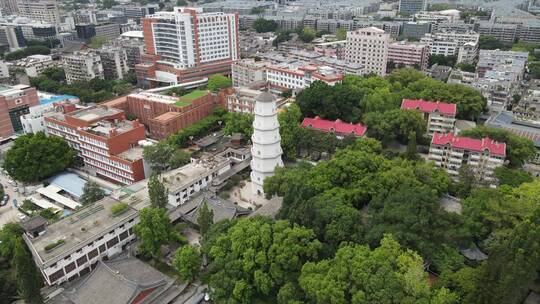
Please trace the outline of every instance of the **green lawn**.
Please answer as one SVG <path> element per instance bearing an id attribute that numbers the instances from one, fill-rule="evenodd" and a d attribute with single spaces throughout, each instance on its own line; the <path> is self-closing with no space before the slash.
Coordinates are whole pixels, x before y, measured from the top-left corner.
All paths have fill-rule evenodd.
<path id="1" fill-rule="evenodd" d="M 180 107 L 188 105 L 194 100 L 199 98 L 207 94 L 208 92 L 205 90 L 195 90 L 185 95 L 180 97 L 180 100 L 175 103 L 175 105 Z"/>

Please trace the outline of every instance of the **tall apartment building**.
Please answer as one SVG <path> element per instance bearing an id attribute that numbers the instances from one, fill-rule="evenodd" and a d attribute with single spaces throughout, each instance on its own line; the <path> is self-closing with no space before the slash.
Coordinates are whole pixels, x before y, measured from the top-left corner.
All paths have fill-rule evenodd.
<path id="1" fill-rule="evenodd" d="M 13 64 L 13 68 L 23 69 L 25 73 L 28 77 L 37 77 L 44 70 L 50 67 L 53 67 L 58 65 L 57 61 L 53 61 L 52 56 L 48 55 L 42 55 L 36 54 L 38 55 L 31 55 L 17 61 Z"/>
<path id="2" fill-rule="evenodd" d="M 257 81 L 261 81 L 266 79 L 266 67 L 267 63 L 262 61 L 257 62 L 253 59 L 242 59 L 232 64 L 232 78 L 233 86 L 236 87 L 247 86 L 251 83 Z"/>
<path id="3" fill-rule="evenodd" d="M 97 50 L 97 52 L 101 58 L 101 62 L 103 69 L 103 74 L 105 78 L 110 79 L 122 79 L 126 76 L 129 71 L 127 54 L 125 50 L 119 47 L 109 46 L 105 46 Z"/>
<path id="4" fill-rule="evenodd" d="M 454 126 L 456 119 L 456 115 L 457 111 L 456 104 L 438 102 L 433 102 L 421 100 L 417 100 L 403 99 L 401 106 L 402 109 L 411 110 L 418 110 L 423 113 L 423 116 L 427 123 L 427 127 L 426 129 L 429 135 L 436 133 L 440 133 L 444 134 L 454 131 Z"/>
<path id="5" fill-rule="evenodd" d="M 0 0 L 0 8 L 2 11 L 2 16 L 12 15 L 16 15 L 19 11 L 18 12 L 17 0 Z"/>
<path id="6" fill-rule="evenodd" d="M 469 165 L 472 169 L 477 179 L 483 181 L 494 184 L 496 178 L 493 176 L 493 172 L 496 167 L 503 165 L 506 157 L 506 144 L 497 142 L 489 138 L 477 139 L 457 136 L 452 133 L 442 134 L 434 133 L 432 139 L 428 157 L 439 167 L 445 170 L 452 176 L 457 177 L 459 173 L 459 170 L 462 165 Z"/>
<path id="7" fill-rule="evenodd" d="M 372 73 L 382 76 L 386 75 L 386 70 L 388 50 L 390 35 L 383 30 L 373 27 L 369 27 L 356 30 L 357 31 L 347 32 L 346 61 L 353 63 L 357 63 L 363 65 L 367 74 Z"/>
<path id="8" fill-rule="evenodd" d="M 203 13 L 202 8 L 194 8 L 176 7 L 173 12 L 159 12 L 142 19 L 142 23 L 147 56 L 144 56 L 143 63 L 137 65 L 137 75 L 142 87 L 153 87 L 163 84 L 177 84 L 204 79 L 213 74 L 219 73 L 231 75 L 231 63 L 240 58 L 238 31 L 238 19 L 236 14 L 212 13 Z"/>
<path id="9" fill-rule="evenodd" d="M 8 138 L 16 133 L 19 133 L 23 131 L 23 127 L 20 118 L 22 116 L 29 113 L 29 108 L 39 104 L 39 100 L 36 89 L 32 87 L 24 85 L 17 85 L 12 87 L 4 86 L 0 86 L 0 139 L 4 139 Z"/>
<path id="10" fill-rule="evenodd" d="M 48 134 L 64 138 L 70 146 L 77 150 L 84 161 L 85 167 L 93 174 L 118 183 L 128 185 L 140 180 L 144 179 L 148 170 L 145 166 L 142 155 L 142 147 L 138 146 L 139 141 L 145 140 L 145 127 L 137 121 L 128 121 L 123 110 L 101 106 L 82 109 L 64 114 L 60 113 L 54 116 L 45 117 Z"/>
<path id="11" fill-rule="evenodd" d="M 77 82 L 88 81 L 92 79 L 97 77 L 102 78 L 104 77 L 103 68 L 100 55 L 89 51 L 79 51 L 71 54 L 63 55 L 62 60 L 63 67 L 66 75 L 66 80 L 68 84 Z"/>
<path id="12" fill-rule="evenodd" d="M 25 46 L 25 40 L 22 32 L 20 28 L 6 25 L 2 25 L 0 28 L 0 47 L 7 49 L 11 51 L 14 51 Z"/>
<path id="13" fill-rule="evenodd" d="M 390 44 L 388 48 L 388 62 L 392 62 L 396 67 L 413 67 L 418 69 L 422 71 L 426 71 L 428 66 L 429 49 L 425 44 L 402 41 L 398 41 Z"/>
<path id="14" fill-rule="evenodd" d="M 460 49 L 465 43 L 469 43 L 478 44 L 480 34 L 473 32 L 462 33 L 458 32 L 436 32 L 438 33 L 428 34 L 421 38 L 420 42 L 425 44 L 429 46 L 431 56 L 432 55 L 443 55 L 445 56 L 458 55 Z"/>
<path id="15" fill-rule="evenodd" d="M 516 41 L 519 36 L 519 24 L 510 24 L 498 23 L 490 21 L 478 21 L 475 26 L 478 33 L 485 36 L 492 36 L 503 42 L 512 43 Z"/>
<path id="16" fill-rule="evenodd" d="M 127 60 L 127 65 L 130 71 L 135 71 L 135 66 L 141 62 L 142 55 L 144 54 L 144 42 L 131 39 L 115 39 L 110 42 L 109 45 L 120 48 L 126 52 Z"/>
<path id="17" fill-rule="evenodd" d="M 399 12 L 402 13 L 410 14 L 414 14 L 421 11 L 425 11 L 427 8 L 427 0 L 400 0 L 399 3 Z"/>
<path id="18" fill-rule="evenodd" d="M 460 47 L 458 52 L 457 63 L 466 63 L 473 64 L 477 62 L 479 51 L 479 44 L 477 43 L 471 42 L 467 42 Z"/>
<path id="19" fill-rule="evenodd" d="M 56 0 L 17 0 L 18 11 L 20 16 L 29 18 L 30 19 L 47 23 L 55 24 L 55 25 L 60 23 L 60 16 Z"/>

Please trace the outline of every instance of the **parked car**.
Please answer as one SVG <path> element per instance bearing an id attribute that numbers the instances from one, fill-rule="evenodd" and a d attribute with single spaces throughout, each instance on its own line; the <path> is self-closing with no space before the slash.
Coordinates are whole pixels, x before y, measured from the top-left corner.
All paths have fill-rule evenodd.
<path id="1" fill-rule="evenodd" d="M 7 205 L 7 204 L 9 200 L 9 195 L 7 194 L 5 194 L 3 198 L 0 202 L 0 206 L 4 206 Z"/>
<path id="2" fill-rule="evenodd" d="M 18 213 L 17 215 L 21 221 L 26 219 L 26 215 L 21 213 Z"/>

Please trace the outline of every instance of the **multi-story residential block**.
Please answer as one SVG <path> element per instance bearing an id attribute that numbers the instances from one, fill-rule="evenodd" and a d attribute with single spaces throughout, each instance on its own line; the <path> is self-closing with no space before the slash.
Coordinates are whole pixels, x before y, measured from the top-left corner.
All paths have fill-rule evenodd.
<path id="1" fill-rule="evenodd" d="M 401 106 L 402 109 L 411 110 L 418 110 L 423 113 L 424 118 L 427 122 L 427 127 L 426 129 L 429 135 L 436 133 L 440 133 L 444 134 L 454 131 L 455 118 L 457 109 L 455 104 L 438 102 L 433 102 L 421 100 L 417 100 L 403 99 Z"/>
<path id="2" fill-rule="evenodd" d="M 411 38 L 419 40 L 426 34 L 431 33 L 431 23 L 423 21 L 424 22 L 414 22 L 410 21 L 412 22 L 407 22 L 403 24 L 402 36 L 409 39 Z"/>
<path id="3" fill-rule="evenodd" d="M 47 103 L 43 103 L 39 105 L 35 106 L 29 108 L 29 114 L 22 115 L 20 118 L 24 133 L 27 134 L 41 132 L 46 132 L 47 130 L 45 122 L 45 117 L 50 116 L 56 115 L 60 111 L 63 113 L 68 113 L 84 107 L 77 104 L 79 102 L 78 98 L 70 99 L 67 98 L 58 102 Z"/>
<path id="4" fill-rule="evenodd" d="M 344 59 L 345 57 L 346 51 L 346 47 L 347 43 L 345 39 L 341 41 L 337 41 L 317 43 L 314 47 L 314 51 L 326 57 L 329 57 L 339 59 Z"/>
<path id="5" fill-rule="evenodd" d="M 30 18 L 28 19 L 54 24 L 60 24 L 60 17 L 58 7 L 56 0 L 17 0 L 18 12 L 20 16 Z"/>
<path id="6" fill-rule="evenodd" d="M 390 44 L 388 50 L 388 62 L 392 62 L 396 67 L 413 67 L 423 71 L 427 70 L 428 63 L 429 51 L 428 47 L 424 44 L 404 41 L 396 42 Z"/>
<path id="7" fill-rule="evenodd" d="M 267 80 L 272 90 L 277 91 L 283 91 L 292 90 L 296 92 L 300 91 L 309 86 L 315 81 L 322 81 L 330 85 L 334 85 L 341 82 L 343 79 L 343 75 L 334 69 L 327 66 L 308 65 L 304 66 L 281 64 L 283 65 L 269 65 L 267 68 Z"/>
<path id="8" fill-rule="evenodd" d="M 503 42 L 514 43 L 518 39 L 519 35 L 519 31 L 520 25 L 516 24 L 498 23 L 490 21 L 478 21 L 475 26 L 478 33 L 485 36 L 492 36 Z"/>
<path id="9" fill-rule="evenodd" d="M 346 59 L 348 62 L 362 64 L 365 68 L 366 73 L 373 73 L 382 76 L 386 74 L 387 57 L 390 35 L 383 30 L 373 27 L 369 27 L 350 32 L 347 32 L 347 38 Z"/>
<path id="10" fill-rule="evenodd" d="M 67 54 L 62 56 L 62 62 L 63 66 L 66 76 L 66 80 L 68 84 L 77 82 L 88 81 L 96 77 L 100 78 L 104 78 L 103 68 L 100 55 L 93 52 L 87 51 L 78 51 L 71 54 Z"/>
<path id="11" fill-rule="evenodd" d="M 256 61 L 253 59 L 242 59 L 232 64 L 232 79 L 234 87 L 248 86 L 252 82 L 264 80 L 266 79 L 266 67 L 267 63 L 262 61 Z"/>
<path id="12" fill-rule="evenodd" d="M 149 170 L 145 166 L 142 155 L 142 147 L 138 146 L 139 141 L 145 140 L 145 127 L 137 121 L 128 121 L 123 110 L 101 106 L 97 106 L 57 115 L 45 118 L 48 134 L 62 137 L 76 150 L 83 159 L 86 168 L 90 173 L 121 184 L 128 185 L 145 178 Z"/>
<path id="13" fill-rule="evenodd" d="M 95 34 L 96 37 L 103 37 L 107 39 L 115 39 L 119 37 L 121 33 L 120 26 L 119 24 L 113 23 L 104 23 L 106 24 L 102 24 L 92 25 L 94 26 Z"/>
<path id="14" fill-rule="evenodd" d="M 147 92 L 134 93 L 102 104 L 104 106 L 110 108 L 122 109 L 128 115 L 137 117 L 140 122 L 147 126 L 151 137 L 157 139 L 162 139 L 182 129 L 187 127 L 211 114 L 216 107 L 224 103 L 226 92 L 215 94 L 205 91 L 194 91 L 183 96 L 170 96 Z"/>
<path id="15" fill-rule="evenodd" d="M 422 22 L 428 22 L 432 24 L 443 23 L 454 23 L 460 21 L 460 10 L 451 9 L 450 10 L 436 11 L 422 11 L 414 14 L 414 20 Z"/>
<path id="16" fill-rule="evenodd" d="M 47 68 L 57 66 L 59 61 L 53 61 L 52 56 L 48 55 L 42 55 L 36 54 L 38 55 L 31 55 L 15 62 L 12 66 L 12 68 L 24 69 L 25 74 L 29 77 L 37 77 L 41 72 Z"/>
<path id="17" fill-rule="evenodd" d="M 126 76 L 129 71 L 127 52 L 123 48 L 119 47 L 111 46 L 105 46 L 97 50 L 97 52 L 101 58 L 101 62 L 103 69 L 103 74 L 105 78 L 110 79 L 122 79 Z"/>
<path id="18" fill-rule="evenodd" d="M 0 3 L 0 8 L 2 12 L 2 16 L 12 15 L 16 15 L 19 11 L 18 12 L 17 0 L 1 0 Z"/>
<path id="19" fill-rule="evenodd" d="M 255 106 L 255 98 L 262 92 L 259 90 L 253 89 L 246 87 L 241 87 L 239 88 L 235 88 L 234 93 L 227 96 L 227 102 L 226 107 L 229 112 L 248 113 L 252 114 Z"/>
<path id="20" fill-rule="evenodd" d="M 23 35 L 22 30 L 18 27 L 11 26 L 7 25 L 0 25 L 0 44 L 4 49 L 8 49 L 10 51 L 14 51 L 25 46 L 25 39 Z"/>
<path id="21" fill-rule="evenodd" d="M 479 34 L 474 32 L 461 33 L 457 32 L 439 32 L 431 34 L 427 34 L 419 41 L 429 46 L 431 56 L 432 55 L 443 55 L 445 56 L 458 55 L 460 47 L 462 47 L 465 43 L 469 43 L 478 44 L 479 38 Z"/>
<path id="22" fill-rule="evenodd" d="M 135 66 L 141 62 L 141 59 L 144 54 L 144 41 L 139 41 L 135 39 L 130 39 L 122 38 L 120 39 L 111 40 L 108 44 L 110 46 L 122 49 L 126 54 L 127 61 L 126 64 L 130 71 L 135 71 Z"/>
<path id="23" fill-rule="evenodd" d="M 477 139 L 457 136 L 452 133 L 442 134 L 434 133 L 432 139 L 428 157 L 439 167 L 445 170 L 453 177 L 457 177 L 459 173 L 459 169 L 464 165 L 469 165 L 478 180 L 489 183 L 494 184 L 496 179 L 492 174 L 495 168 L 503 165 L 506 157 L 506 144 L 497 142 L 489 138 Z"/>
<path id="24" fill-rule="evenodd" d="M 321 119 L 318 115 L 314 118 L 305 117 L 301 125 L 302 127 L 315 129 L 321 131 L 335 134 L 337 138 L 341 139 L 347 136 L 363 137 L 367 131 L 367 127 L 360 123 L 356 124 L 346 123 L 339 120 L 333 121 Z"/>
<path id="25" fill-rule="evenodd" d="M 36 89 L 32 87 L 24 85 L 17 85 L 12 87 L 4 86 L 0 86 L 0 139 L 5 139 L 10 137 L 16 133 L 22 133 L 23 127 L 20 118 L 22 116 L 29 113 L 29 108 L 39 104 L 39 100 Z"/>
<path id="26" fill-rule="evenodd" d="M 400 0 L 399 3 L 399 12 L 409 14 L 414 14 L 421 11 L 425 11 L 427 8 L 427 0 Z"/>
<path id="27" fill-rule="evenodd" d="M 231 63 L 240 58 L 238 31 L 238 17 L 234 14 L 212 13 L 203 13 L 201 8 L 176 7 L 173 12 L 159 12 L 142 19 L 144 37 L 147 54 L 144 58 L 143 63 L 137 65 L 136 69 L 139 82 L 144 87 L 154 87 L 160 84 L 175 84 L 201 80 L 213 74 L 219 73 L 231 75 Z"/>
<path id="28" fill-rule="evenodd" d="M 478 43 L 468 42 L 467 42 L 460 47 L 458 52 L 457 63 L 467 63 L 472 64 L 476 63 L 477 59 L 478 59 L 479 47 Z"/>
<path id="29" fill-rule="evenodd" d="M 69 216 L 47 226 L 45 221 L 31 225 L 23 223 L 26 232 L 23 236 L 37 266 L 44 278 L 47 285 L 58 285 L 89 273 L 97 265 L 98 261 L 109 258 L 122 252 L 126 246 L 136 238 L 132 227 L 139 222 L 138 211 L 129 206 L 119 214 L 113 214 L 113 207 L 121 202 L 110 197 L 106 197 L 92 205 L 82 208 Z M 43 218 L 37 217 L 32 219 L 33 222 Z"/>

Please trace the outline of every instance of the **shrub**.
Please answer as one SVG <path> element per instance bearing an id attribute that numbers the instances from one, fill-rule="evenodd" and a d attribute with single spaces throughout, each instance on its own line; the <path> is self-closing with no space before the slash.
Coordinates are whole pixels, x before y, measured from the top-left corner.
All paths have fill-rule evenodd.
<path id="1" fill-rule="evenodd" d="M 117 216 L 123 213 L 128 210 L 129 206 L 125 203 L 117 203 L 111 207 L 111 212 L 112 216 Z"/>

